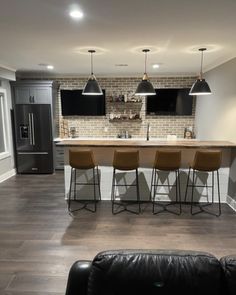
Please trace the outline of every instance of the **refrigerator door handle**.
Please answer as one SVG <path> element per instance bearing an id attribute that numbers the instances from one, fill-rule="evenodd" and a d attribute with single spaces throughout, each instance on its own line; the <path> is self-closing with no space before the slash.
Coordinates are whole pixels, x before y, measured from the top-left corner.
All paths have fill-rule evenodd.
<path id="1" fill-rule="evenodd" d="M 34 119 L 34 115 L 35 114 L 31 113 L 31 117 L 32 127 L 32 144 L 35 145 L 35 132 Z"/>
<path id="2" fill-rule="evenodd" d="M 32 134 L 32 130 L 31 117 L 31 113 L 28 114 L 29 120 L 29 133 L 30 145 L 33 145 Z"/>

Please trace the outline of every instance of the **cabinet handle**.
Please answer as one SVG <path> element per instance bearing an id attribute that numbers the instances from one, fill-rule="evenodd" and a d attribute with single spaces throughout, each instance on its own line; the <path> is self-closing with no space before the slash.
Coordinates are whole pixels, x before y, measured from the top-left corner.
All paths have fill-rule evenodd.
<path id="1" fill-rule="evenodd" d="M 35 128 L 34 119 L 34 115 L 35 114 L 31 113 L 31 117 L 32 129 L 32 145 L 35 146 Z"/>
<path id="2" fill-rule="evenodd" d="M 29 133 L 30 145 L 33 145 L 32 134 L 32 124 L 31 117 L 31 113 L 28 114 L 29 120 Z"/>

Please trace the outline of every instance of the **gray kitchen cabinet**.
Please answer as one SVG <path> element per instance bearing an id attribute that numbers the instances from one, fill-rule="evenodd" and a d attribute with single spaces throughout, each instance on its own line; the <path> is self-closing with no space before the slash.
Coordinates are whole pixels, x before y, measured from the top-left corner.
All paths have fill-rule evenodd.
<path id="1" fill-rule="evenodd" d="M 15 104 L 50 104 L 51 102 L 51 96 L 50 89 L 46 87 L 26 87 L 22 86 L 24 87 L 15 87 Z"/>
<path id="2" fill-rule="evenodd" d="M 62 146 L 56 146 L 57 141 L 56 143 L 55 141 L 55 147 L 54 151 L 55 155 L 55 169 L 58 170 L 64 170 L 64 147 Z"/>
<path id="3" fill-rule="evenodd" d="M 50 105 L 51 111 L 53 130 L 53 138 L 58 137 L 58 127 L 56 123 L 57 121 L 57 96 L 59 85 L 56 81 L 48 80 L 19 80 L 11 82 L 11 86 L 13 101 L 13 109 L 15 105 L 30 104 L 46 104 Z"/>

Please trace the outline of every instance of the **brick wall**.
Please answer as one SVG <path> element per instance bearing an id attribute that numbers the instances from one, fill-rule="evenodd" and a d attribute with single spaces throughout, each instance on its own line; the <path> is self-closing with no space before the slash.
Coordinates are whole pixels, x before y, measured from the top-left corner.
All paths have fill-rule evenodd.
<path id="1" fill-rule="evenodd" d="M 185 127 L 192 126 L 194 127 L 195 113 L 195 100 L 193 106 L 193 112 L 192 116 L 145 116 L 145 109 L 146 105 L 145 98 L 142 98 L 142 103 L 114 103 L 110 102 L 111 96 L 121 94 L 127 94 L 131 97 L 137 86 L 140 81 L 140 78 L 123 78 L 98 78 L 98 81 L 101 87 L 106 90 L 106 116 L 102 117 L 96 116 L 78 116 L 64 117 L 61 115 L 60 92 L 58 90 L 57 113 L 57 126 L 59 129 L 59 137 L 68 137 L 70 134 L 70 128 L 73 127 L 76 129 L 76 136 L 87 137 L 113 137 L 121 133 L 125 130 L 134 137 L 145 137 L 146 133 L 147 123 L 150 123 L 151 128 L 150 137 L 165 137 L 170 134 L 175 135 L 179 138 L 183 137 Z M 196 78 L 197 77 L 161 77 L 157 78 L 151 78 L 150 80 L 155 88 L 168 88 L 181 87 L 179 88 L 191 87 Z M 87 77 L 85 78 L 60 78 L 54 79 L 60 83 L 60 89 L 82 89 L 86 83 Z M 131 120 L 115 122 L 109 120 L 110 116 L 110 113 L 121 114 L 128 114 L 131 112 L 132 114 L 139 113 L 141 117 L 142 121 L 131 121 Z"/>

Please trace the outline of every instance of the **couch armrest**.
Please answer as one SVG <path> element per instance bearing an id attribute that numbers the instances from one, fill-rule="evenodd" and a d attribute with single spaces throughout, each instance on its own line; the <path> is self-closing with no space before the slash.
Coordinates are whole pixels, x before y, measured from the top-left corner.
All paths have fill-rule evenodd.
<path id="1" fill-rule="evenodd" d="M 221 258 L 220 261 L 224 271 L 225 285 L 225 289 L 227 290 L 225 293 L 225 294 L 230 295 L 235 295 L 236 293 L 236 255 L 229 255 L 231 256 L 226 256 Z"/>
<path id="2" fill-rule="evenodd" d="M 88 279 L 91 268 L 91 266 L 92 262 L 87 260 L 79 260 L 81 261 L 76 261 L 72 266 L 69 273 L 68 278 L 66 291 L 66 295 L 78 295 L 78 293 L 81 295 L 87 295 L 87 289 Z"/>

